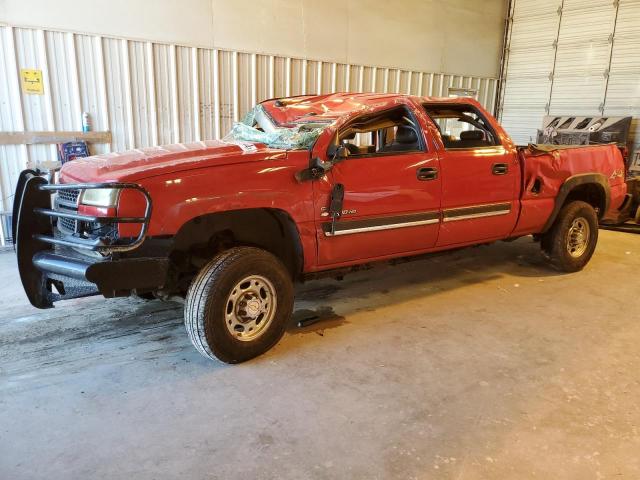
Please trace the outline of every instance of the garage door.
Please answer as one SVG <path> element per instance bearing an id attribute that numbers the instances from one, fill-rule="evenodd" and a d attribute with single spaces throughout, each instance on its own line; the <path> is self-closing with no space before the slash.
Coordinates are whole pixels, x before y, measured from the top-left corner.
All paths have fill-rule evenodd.
<path id="1" fill-rule="evenodd" d="M 620 2 L 618 9 L 614 41 L 612 51 L 608 85 L 604 110 L 604 115 L 630 115 L 634 117 L 632 126 L 634 165 L 640 170 L 640 0 Z"/>
<path id="2" fill-rule="evenodd" d="M 507 130 L 519 144 L 534 141 L 544 115 L 597 115 L 634 116 L 633 140 L 637 150 L 640 143 L 640 14 L 640 0 L 622 0 L 618 2 L 607 0 L 513 0 L 510 13 L 510 29 L 508 37 L 505 68 L 502 75 L 503 85 L 499 115 Z"/>
<path id="3" fill-rule="evenodd" d="M 593 0 L 565 0 L 561 13 L 549 111 L 550 115 L 557 114 L 595 115 L 601 112 L 605 97 L 607 73 L 611 54 L 611 40 L 614 29 L 616 9 L 611 1 Z"/>
<path id="4" fill-rule="evenodd" d="M 511 32 L 508 44 L 506 76 L 503 76 L 503 99 L 501 111 L 501 119 L 507 130 L 517 143 L 525 144 L 535 139 L 536 129 L 541 123 L 542 118 L 547 112 L 551 91 L 553 70 L 555 58 L 555 43 L 559 27 L 561 0 L 517 0 L 512 5 Z"/>

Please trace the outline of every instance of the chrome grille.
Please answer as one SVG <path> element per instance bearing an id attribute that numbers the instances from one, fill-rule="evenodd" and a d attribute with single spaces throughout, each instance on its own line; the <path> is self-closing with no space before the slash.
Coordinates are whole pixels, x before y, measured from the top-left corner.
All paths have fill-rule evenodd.
<path id="1" fill-rule="evenodd" d="M 57 191 L 58 199 L 68 203 L 78 204 L 77 203 L 80 191 L 79 189 L 65 189 Z"/>
<path id="2" fill-rule="evenodd" d="M 80 191 L 79 189 L 62 189 L 57 192 L 57 196 L 55 200 L 55 209 L 61 211 L 66 211 L 70 213 L 76 213 Z M 57 221 L 58 227 L 62 232 L 70 234 L 77 232 L 77 220 L 65 218 L 59 218 Z"/>
<path id="3" fill-rule="evenodd" d="M 58 221 L 58 225 L 61 230 L 65 230 L 66 231 L 75 233 L 76 229 L 77 221 L 72 219 L 64 218 L 59 218 Z"/>

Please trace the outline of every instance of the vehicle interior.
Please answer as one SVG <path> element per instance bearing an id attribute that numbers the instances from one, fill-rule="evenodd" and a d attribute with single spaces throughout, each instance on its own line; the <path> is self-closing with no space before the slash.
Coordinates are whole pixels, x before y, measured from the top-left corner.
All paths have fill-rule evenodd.
<path id="1" fill-rule="evenodd" d="M 499 145 L 499 141 L 497 136 L 489 124 L 477 110 L 472 105 L 450 105 L 436 106 L 428 104 L 423 106 L 429 116 L 439 131 L 444 145 L 446 149 L 468 149 Z"/>
<path id="2" fill-rule="evenodd" d="M 412 115 L 406 107 L 398 107 L 371 115 L 360 117 L 340 131 L 337 139 L 328 150 L 328 156 L 333 156 L 339 145 L 345 146 L 349 152 L 349 157 L 359 157 L 377 155 L 386 155 L 404 152 L 412 152 L 424 150 L 423 142 L 419 131 L 419 127 Z"/>

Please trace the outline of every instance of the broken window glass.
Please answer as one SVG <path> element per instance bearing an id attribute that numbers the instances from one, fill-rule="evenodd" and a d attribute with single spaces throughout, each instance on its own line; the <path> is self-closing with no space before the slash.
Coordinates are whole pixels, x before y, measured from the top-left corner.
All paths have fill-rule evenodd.
<path id="1" fill-rule="evenodd" d="M 299 123 L 288 126 L 276 126 L 264 111 L 262 105 L 258 105 L 248 112 L 240 122 L 235 122 L 230 131 L 222 140 L 227 141 L 240 141 L 262 143 L 272 148 L 287 149 L 310 149 L 318 137 L 330 124 L 329 122 L 311 122 Z"/>

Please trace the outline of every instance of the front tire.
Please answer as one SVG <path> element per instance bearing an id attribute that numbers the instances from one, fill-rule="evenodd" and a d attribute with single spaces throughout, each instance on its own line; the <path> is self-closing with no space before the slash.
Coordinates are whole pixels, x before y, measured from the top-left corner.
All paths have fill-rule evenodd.
<path id="1" fill-rule="evenodd" d="M 216 358 L 226 363 L 239 363 L 255 357 L 265 352 L 278 342 L 283 335 L 293 309 L 293 287 L 290 274 L 280 260 L 268 252 L 254 247 L 237 247 L 222 252 L 205 265 L 193 281 L 187 293 L 184 312 L 185 325 L 191 341 L 200 353 L 210 359 Z"/>
<path id="2" fill-rule="evenodd" d="M 562 208 L 556 220 L 551 228 L 542 238 L 542 249 L 549 261 L 556 269 L 566 272 L 575 272 L 581 270 L 589 261 L 595 250 L 598 237 L 598 219 L 594 208 L 588 203 L 581 201 L 573 201 Z"/>

